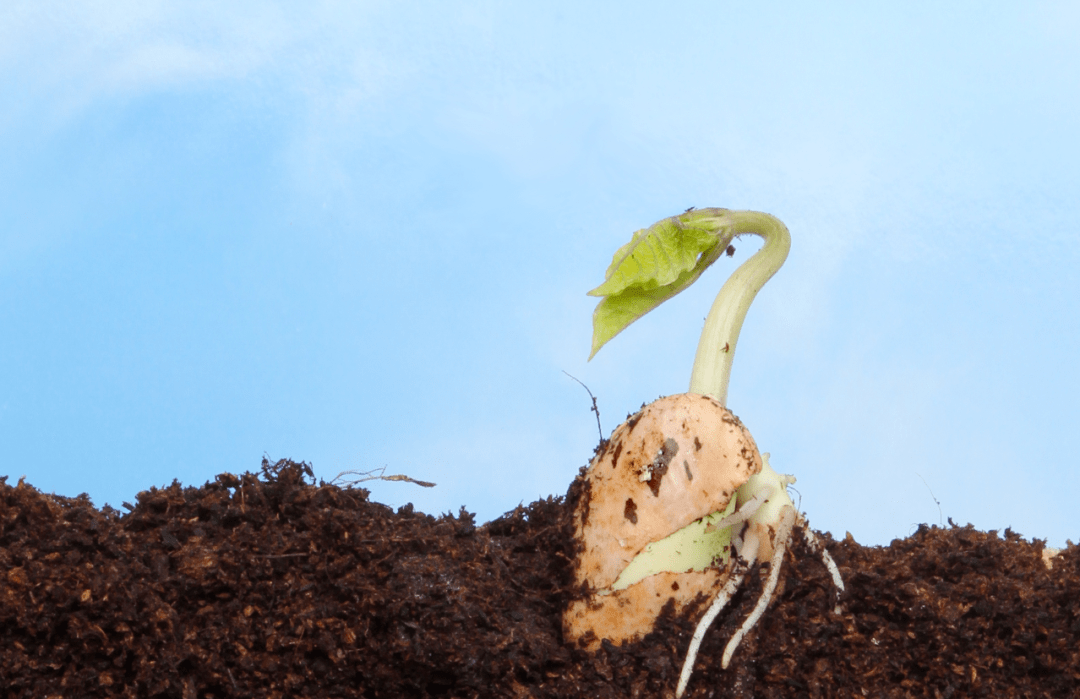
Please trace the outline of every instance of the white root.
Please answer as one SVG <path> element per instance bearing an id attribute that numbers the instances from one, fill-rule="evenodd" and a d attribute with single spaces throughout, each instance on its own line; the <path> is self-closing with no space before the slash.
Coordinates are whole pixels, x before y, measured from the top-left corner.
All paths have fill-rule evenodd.
<path id="1" fill-rule="evenodd" d="M 679 699 L 683 694 L 689 681 L 697 655 L 705 634 L 714 620 L 731 599 L 741 584 L 748 570 L 755 562 L 760 541 L 756 535 L 750 535 L 744 546 L 742 539 L 735 539 L 737 557 L 733 571 L 720 593 L 703 616 L 696 628 L 687 651 L 677 687 L 675 697 Z"/>
<path id="2" fill-rule="evenodd" d="M 814 551 L 821 555 L 823 563 L 829 572 L 831 576 L 836 589 L 836 603 L 834 607 L 834 613 L 840 614 L 841 610 L 839 602 L 840 596 L 844 592 L 845 588 L 838 568 L 830 554 L 817 537 L 806 524 L 805 521 L 800 521 L 801 528 L 809 546 Z"/>
<path id="3" fill-rule="evenodd" d="M 730 640 L 723 654 L 721 666 L 726 669 L 734 652 L 747 632 L 752 629 L 765 611 L 773 596 L 779 577 L 780 570 L 787 545 L 790 541 L 796 517 L 795 512 L 791 507 L 784 507 L 781 520 L 777 530 L 773 553 L 770 563 L 770 575 L 755 608 Z"/>
<path id="4" fill-rule="evenodd" d="M 766 491 L 762 493 L 755 494 L 751 499 L 740 505 L 738 509 L 730 515 L 720 520 L 709 525 L 709 530 L 711 531 L 728 527 L 743 523 L 751 518 L 758 510 L 762 506 L 766 504 L 774 491 L 774 487 L 768 487 Z"/>
<path id="5" fill-rule="evenodd" d="M 833 612 L 840 614 L 839 597 L 845 589 L 839 570 L 831 556 L 801 516 L 788 504 L 781 508 L 773 543 L 773 551 L 770 563 L 770 573 L 756 606 L 727 644 L 721 660 L 722 668 L 727 669 L 732 657 L 742 640 L 753 628 L 767 609 L 775 592 L 786 550 L 790 544 L 794 529 L 797 525 L 802 531 L 811 549 L 819 554 L 836 587 L 837 601 Z M 737 555 L 732 573 L 720 593 L 698 623 L 687 651 L 675 695 L 676 699 L 681 699 L 687 687 L 705 633 L 736 592 L 748 571 L 756 562 L 761 543 L 759 528 L 750 525 L 742 536 L 735 535 L 733 542 Z M 754 503 L 748 501 L 750 513 L 739 511 L 717 525 L 735 524 L 746 520 L 765 500 Z"/>

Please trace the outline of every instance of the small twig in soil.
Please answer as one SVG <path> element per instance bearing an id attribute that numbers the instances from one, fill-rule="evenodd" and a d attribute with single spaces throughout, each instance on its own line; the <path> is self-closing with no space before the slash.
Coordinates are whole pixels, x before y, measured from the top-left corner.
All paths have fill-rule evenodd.
<path id="1" fill-rule="evenodd" d="M 943 527 L 944 523 L 942 520 L 943 515 L 941 507 L 941 503 L 937 499 L 932 490 L 924 478 L 916 471 L 916 475 L 923 481 L 926 486 L 939 510 L 939 525 Z"/>
<path id="2" fill-rule="evenodd" d="M 591 410 L 595 413 L 601 445 L 603 445 L 605 441 L 603 435 L 603 431 L 601 426 L 600 415 L 598 408 L 597 399 L 591 392 L 591 390 L 581 381 L 564 370 L 563 373 L 581 385 L 588 393 L 592 401 L 592 406 Z"/>
<path id="3" fill-rule="evenodd" d="M 308 551 L 301 553 L 284 554 L 272 555 L 256 555 L 256 557 L 264 558 L 269 559 L 288 558 L 295 557 L 301 557 L 309 555 Z"/>
<path id="4" fill-rule="evenodd" d="M 354 471 L 350 470 L 341 472 L 330 484 L 337 484 L 339 480 L 346 486 L 352 486 L 356 484 L 372 480 L 395 481 L 403 481 L 412 483 L 426 488 L 435 487 L 435 483 L 416 479 L 403 475 L 383 475 L 386 469 L 386 466 L 380 468 L 365 472 Z M 361 477 L 354 480 L 342 480 L 344 475 L 356 475 Z"/>

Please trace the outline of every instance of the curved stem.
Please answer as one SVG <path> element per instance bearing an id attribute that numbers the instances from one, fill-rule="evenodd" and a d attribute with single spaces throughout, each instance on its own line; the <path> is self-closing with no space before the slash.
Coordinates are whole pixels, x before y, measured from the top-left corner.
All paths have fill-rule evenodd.
<path id="1" fill-rule="evenodd" d="M 749 211 L 731 211 L 730 216 L 734 223 L 734 235 L 753 233 L 763 238 L 765 242 L 761 249 L 735 271 L 720 290 L 707 317 L 698 346 L 690 383 L 690 392 L 713 397 L 725 406 L 731 368 L 740 331 L 747 312 L 757 293 L 784 263 L 790 248 L 790 235 L 782 222 L 768 214 Z"/>

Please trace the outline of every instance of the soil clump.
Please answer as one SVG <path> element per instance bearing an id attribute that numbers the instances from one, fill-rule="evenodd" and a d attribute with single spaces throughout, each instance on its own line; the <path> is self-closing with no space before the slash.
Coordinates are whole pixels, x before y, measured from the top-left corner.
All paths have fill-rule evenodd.
<path id="1" fill-rule="evenodd" d="M 479 527 L 468 512 L 437 517 L 371 502 L 368 490 L 317 483 L 308 464 L 263 460 L 260 474 L 225 474 L 199 488 L 173 485 L 141 492 L 129 512 L 95 508 L 87 497 L 68 498 L 45 494 L 22 481 L 13 486 L 0 477 L 0 698 L 15 699 L 62 697 L 278 698 L 369 697 L 671 697 L 698 614 L 663 617 L 647 638 L 619 648 L 607 643 L 595 655 L 562 643 L 560 614 L 571 596 L 570 510 L 562 497 L 533 502 Z M 725 644 L 759 597 L 767 566 L 757 568 L 705 638 L 686 697 L 1080 697 L 1080 548 L 1071 545 L 1045 565 L 1043 542 L 966 527 L 923 527 L 909 537 L 878 548 L 821 535 L 847 585 L 840 616 L 833 613 L 833 587 L 824 568 L 798 535 L 783 568 L 780 588 L 770 609 L 740 647 L 726 672 L 718 666 Z"/>

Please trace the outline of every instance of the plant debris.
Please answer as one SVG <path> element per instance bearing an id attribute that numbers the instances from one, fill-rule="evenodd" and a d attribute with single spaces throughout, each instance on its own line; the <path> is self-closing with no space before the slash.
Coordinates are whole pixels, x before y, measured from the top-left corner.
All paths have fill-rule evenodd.
<path id="1" fill-rule="evenodd" d="M 369 490 L 317 483 L 306 463 L 263 461 L 261 474 L 223 475 L 199 488 L 173 485 L 142 492 L 129 513 L 95 508 L 87 497 L 61 498 L 0 477 L 0 697 L 7 699 L 62 697 L 288 698 L 311 697 L 672 697 L 683 656 L 705 602 L 680 619 L 665 613 L 645 639 L 619 648 L 605 642 L 594 655 L 561 642 L 561 613 L 572 595 L 570 510 L 562 497 L 536 501 L 479 527 L 468 512 L 437 517 L 369 501 Z M 848 584 L 840 615 L 833 614 L 832 581 L 800 540 L 788 552 L 775 601 L 724 672 L 719 658 L 727 639 L 757 600 L 767 573 L 756 567 L 703 643 L 687 697 L 1070 697 L 1080 695 L 1080 552 L 1074 544 L 1044 564 L 1044 542 L 966 527 L 925 527 L 885 548 L 822 536 Z"/>

